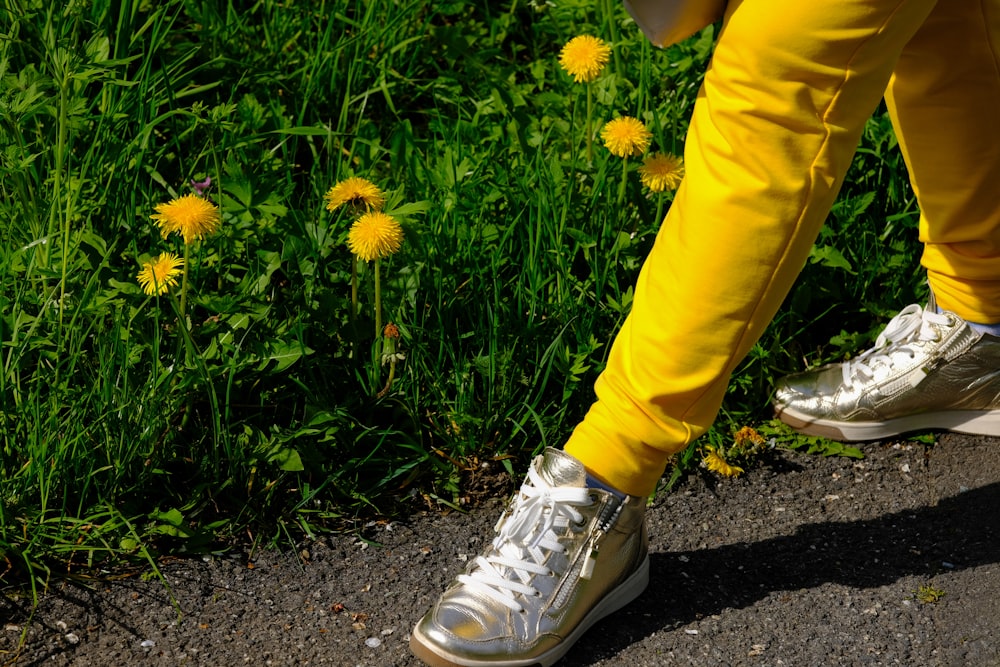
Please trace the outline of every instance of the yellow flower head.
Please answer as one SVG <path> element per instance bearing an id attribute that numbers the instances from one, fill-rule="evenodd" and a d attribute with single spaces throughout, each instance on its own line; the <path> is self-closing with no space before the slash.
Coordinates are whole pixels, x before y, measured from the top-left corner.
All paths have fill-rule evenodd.
<path id="1" fill-rule="evenodd" d="M 659 192 L 676 189 L 679 185 L 684 175 L 684 168 L 682 158 L 673 155 L 655 153 L 644 158 L 643 164 L 638 170 L 641 182 L 653 192 Z"/>
<path id="2" fill-rule="evenodd" d="M 213 233 L 218 230 L 221 220 L 218 208 L 206 199 L 193 194 L 188 194 L 164 204 L 159 204 L 154 207 L 157 213 L 151 216 L 160 228 L 162 237 L 166 238 L 171 233 L 178 232 L 183 236 L 185 244 L 189 244 L 193 241 Z"/>
<path id="3" fill-rule="evenodd" d="M 587 35 L 582 35 L 573 38 L 561 49 L 559 60 L 560 64 L 565 71 L 572 76 L 577 83 L 592 81 L 597 78 L 608 61 L 611 51 L 610 47 L 601 39 Z"/>
<path id="4" fill-rule="evenodd" d="M 627 157 L 642 154 L 649 146 L 651 139 L 651 134 L 642 122 L 634 118 L 626 116 L 611 120 L 601 129 L 601 137 L 606 147 L 615 155 L 621 157 Z"/>
<path id="5" fill-rule="evenodd" d="M 147 295 L 160 295 L 165 293 L 172 287 L 177 285 L 177 276 L 181 275 L 181 270 L 184 264 L 184 260 L 173 253 L 163 253 L 151 261 L 145 262 L 137 276 L 137 281 Z"/>
<path id="6" fill-rule="evenodd" d="M 714 447 L 709 445 L 705 447 L 705 453 L 702 461 L 702 465 L 710 470 L 726 477 L 737 477 L 745 471 L 740 467 L 736 466 L 730 464 L 718 453 Z"/>
<path id="7" fill-rule="evenodd" d="M 748 426 L 744 426 L 737 431 L 734 435 L 734 447 L 741 448 L 750 448 L 765 444 L 766 440 L 759 432 L 752 427 Z"/>
<path id="8" fill-rule="evenodd" d="M 400 249 L 403 238 L 403 231 L 398 222 L 391 216 L 379 211 L 372 211 L 364 214 L 357 219 L 350 229 L 348 237 L 348 247 L 353 254 L 366 261 L 370 261 L 386 257 L 395 253 Z"/>
<path id="9" fill-rule="evenodd" d="M 376 185 L 364 178 L 358 177 L 351 177 L 337 183 L 324 194 L 327 202 L 326 209 L 332 212 L 344 204 L 348 204 L 357 209 L 363 209 L 368 211 L 381 209 L 384 203 L 384 195 Z"/>

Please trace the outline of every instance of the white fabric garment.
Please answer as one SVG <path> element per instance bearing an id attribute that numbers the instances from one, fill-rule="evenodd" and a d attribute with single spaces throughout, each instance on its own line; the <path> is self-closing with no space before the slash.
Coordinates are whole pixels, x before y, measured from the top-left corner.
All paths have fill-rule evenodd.
<path id="1" fill-rule="evenodd" d="M 725 0 L 623 0 L 625 8 L 648 39 L 656 46 L 665 47 L 677 42 L 691 35 L 722 17 L 725 7 Z"/>

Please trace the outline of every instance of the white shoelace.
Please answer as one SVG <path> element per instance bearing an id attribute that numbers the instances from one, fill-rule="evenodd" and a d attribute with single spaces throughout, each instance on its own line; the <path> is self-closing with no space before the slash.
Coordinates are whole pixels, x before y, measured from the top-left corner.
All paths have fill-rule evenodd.
<path id="1" fill-rule="evenodd" d="M 917 304 L 911 304 L 893 318 L 878 337 L 874 347 L 866 351 L 853 360 L 846 362 L 842 365 L 843 379 L 846 388 L 852 389 L 856 380 L 873 378 L 880 369 L 890 370 L 896 365 L 913 358 L 916 352 L 912 345 L 919 341 L 932 341 L 938 339 L 940 334 L 932 325 L 949 326 L 954 323 L 954 317 L 947 314 L 941 314 L 926 310 Z"/>
<path id="2" fill-rule="evenodd" d="M 553 529 L 565 529 L 570 522 L 581 524 L 584 516 L 574 508 L 593 504 L 587 489 L 582 487 L 553 487 L 543 480 L 534 465 L 529 468 L 528 475 L 530 483 L 522 486 L 514 513 L 507 517 L 493 543 L 497 553 L 488 557 L 480 556 L 475 561 L 477 568 L 470 574 L 459 575 L 460 582 L 517 612 L 524 610 L 515 597 L 516 592 L 530 597 L 540 595 L 539 591 L 530 585 L 532 575 L 548 576 L 552 571 L 543 564 L 546 552 L 565 551 Z"/>

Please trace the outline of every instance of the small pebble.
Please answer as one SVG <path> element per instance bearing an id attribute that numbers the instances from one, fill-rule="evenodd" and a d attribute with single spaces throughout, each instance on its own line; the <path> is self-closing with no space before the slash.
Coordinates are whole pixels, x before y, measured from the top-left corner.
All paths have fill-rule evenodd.
<path id="1" fill-rule="evenodd" d="M 64 637 L 68 643 L 75 645 L 79 643 L 80 639 L 76 633 L 71 632 L 64 635 Z"/>
<path id="2" fill-rule="evenodd" d="M 149 639 L 142 641 L 140 645 L 143 648 L 151 648 L 155 646 L 156 645 L 154 640 L 147 640 Z"/>
<path id="3" fill-rule="evenodd" d="M 370 637 L 365 640 L 366 645 L 371 648 L 376 648 L 380 646 L 382 642 L 379 638 L 375 637 Z"/>

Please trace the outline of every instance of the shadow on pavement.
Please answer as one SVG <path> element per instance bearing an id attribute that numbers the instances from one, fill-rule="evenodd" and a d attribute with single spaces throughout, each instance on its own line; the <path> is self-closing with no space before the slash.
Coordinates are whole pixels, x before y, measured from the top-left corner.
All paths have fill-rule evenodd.
<path id="1" fill-rule="evenodd" d="M 567 656 L 567 662 L 616 654 L 630 644 L 655 633 L 679 627 L 724 610 L 747 607 L 775 592 L 808 590 L 831 582 L 857 588 L 879 587 L 909 576 L 931 576 L 942 572 L 1000 563 L 1000 482 L 942 499 L 937 505 L 903 511 L 864 521 L 811 523 L 799 527 L 793 534 L 751 543 L 740 543 L 705 549 L 651 554 L 651 579 L 648 589 L 622 613 L 601 621 Z"/>

